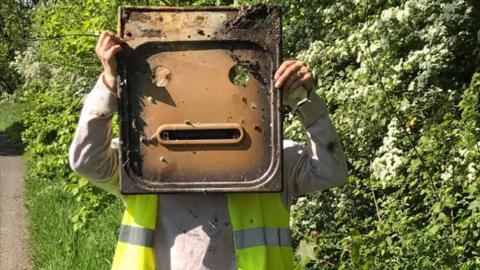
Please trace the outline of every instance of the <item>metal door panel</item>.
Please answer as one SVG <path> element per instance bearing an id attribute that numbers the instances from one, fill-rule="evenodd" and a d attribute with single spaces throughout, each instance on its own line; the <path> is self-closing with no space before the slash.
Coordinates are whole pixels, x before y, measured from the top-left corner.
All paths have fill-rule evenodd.
<path id="1" fill-rule="evenodd" d="M 119 32 L 128 44 L 120 61 L 119 69 L 121 164 L 123 168 L 121 175 L 121 192 L 126 194 L 178 192 L 245 192 L 280 191 L 282 187 L 280 92 L 274 89 L 272 78 L 280 59 L 280 14 L 278 9 L 265 6 L 255 6 L 248 8 L 215 7 L 209 8 L 121 7 L 119 13 Z M 247 72 L 239 75 L 249 79 L 244 83 L 238 83 L 235 79 L 236 66 L 244 67 Z"/>

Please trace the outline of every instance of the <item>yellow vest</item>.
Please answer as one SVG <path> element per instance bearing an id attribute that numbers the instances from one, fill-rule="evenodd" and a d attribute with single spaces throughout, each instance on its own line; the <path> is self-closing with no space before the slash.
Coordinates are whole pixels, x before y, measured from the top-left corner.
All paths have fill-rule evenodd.
<path id="1" fill-rule="evenodd" d="M 291 270 L 293 266 L 293 254 L 290 240 L 289 213 L 282 202 L 280 193 L 233 193 L 227 195 L 229 215 L 233 230 L 233 236 L 235 247 L 237 269 L 242 270 Z M 158 195 L 128 195 L 127 205 L 122 222 L 118 241 L 112 266 L 112 270 L 156 270 L 155 254 L 153 248 L 153 241 L 158 209 Z"/>

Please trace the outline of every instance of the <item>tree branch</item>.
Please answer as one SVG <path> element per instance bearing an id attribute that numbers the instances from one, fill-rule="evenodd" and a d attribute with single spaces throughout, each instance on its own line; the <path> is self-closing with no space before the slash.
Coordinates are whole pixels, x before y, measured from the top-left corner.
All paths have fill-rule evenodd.
<path id="1" fill-rule="evenodd" d="M 162 2 L 168 6 L 173 6 L 169 1 L 165 0 L 161 0 L 161 2 Z"/>

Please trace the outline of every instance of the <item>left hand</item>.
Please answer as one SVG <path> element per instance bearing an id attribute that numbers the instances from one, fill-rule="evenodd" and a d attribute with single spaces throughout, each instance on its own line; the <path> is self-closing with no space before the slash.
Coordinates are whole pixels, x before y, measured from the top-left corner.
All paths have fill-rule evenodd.
<path id="1" fill-rule="evenodd" d="M 297 60 L 288 60 L 283 62 L 276 72 L 274 77 L 275 83 L 275 87 L 280 89 L 281 88 L 284 96 L 287 96 L 293 92 L 299 87 L 302 86 L 309 92 L 314 88 L 313 76 L 309 69 L 303 61 Z"/>

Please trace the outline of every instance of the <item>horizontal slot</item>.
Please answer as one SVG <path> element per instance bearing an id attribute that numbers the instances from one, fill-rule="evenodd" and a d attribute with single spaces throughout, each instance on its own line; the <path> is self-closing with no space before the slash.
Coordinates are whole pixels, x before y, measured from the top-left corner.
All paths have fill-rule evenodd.
<path id="1" fill-rule="evenodd" d="M 194 129 L 192 130 L 164 130 L 160 135 L 162 139 L 167 141 L 170 140 L 209 140 L 230 139 L 235 139 L 239 138 L 240 134 L 240 130 L 236 129 L 218 129 L 198 130 Z"/>
<path id="2" fill-rule="evenodd" d="M 177 144 L 181 145 L 190 144 L 232 144 L 240 142 L 243 137 L 243 129 L 237 124 L 229 124 L 226 123 L 222 124 L 202 124 L 188 125 L 184 124 L 174 125 L 167 125 L 161 126 L 158 130 L 157 137 L 160 143 L 165 144 Z"/>

